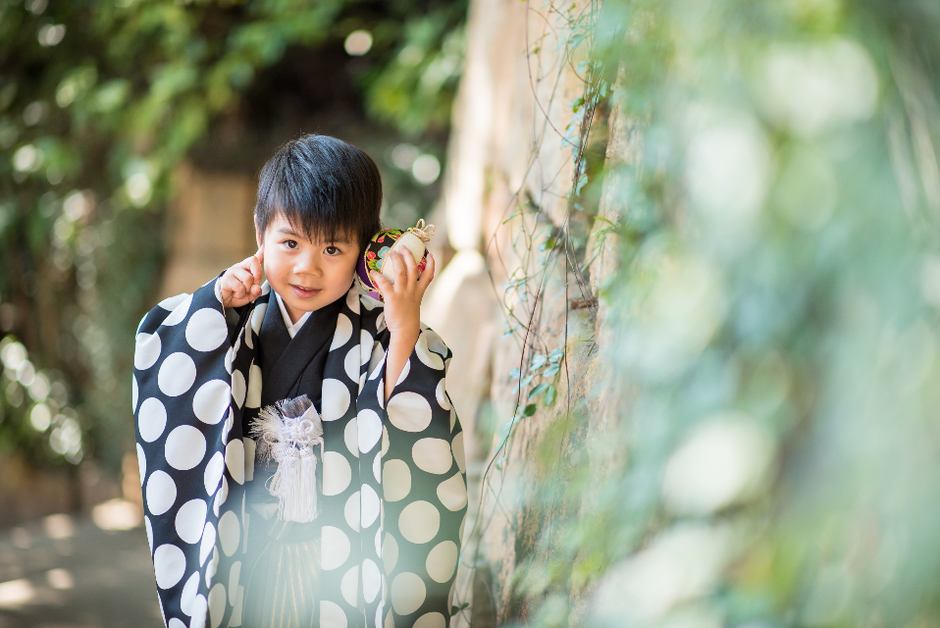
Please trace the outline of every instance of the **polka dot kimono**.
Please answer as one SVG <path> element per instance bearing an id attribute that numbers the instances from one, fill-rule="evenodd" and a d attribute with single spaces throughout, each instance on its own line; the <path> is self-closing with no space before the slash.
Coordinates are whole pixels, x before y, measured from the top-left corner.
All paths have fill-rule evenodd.
<path id="1" fill-rule="evenodd" d="M 324 628 L 441 628 L 447 626 L 467 503 L 462 432 L 445 390 L 450 352 L 435 333 L 425 327 L 386 407 L 384 400 L 385 354 L 389 340 L 380 303 L 352 288 L 341 307 L 324 369 L 322 403 L 325 449 L 322 462 L 321 529 L 321 593 L 318 624 Z M 271 296 L 269 287 L 230 329 L 212 282 L 195 292 L 166 299 L 143 318 L 136 339 L 133 398 L 147 533 L 151 548 L 160 603 L 169 628 L 240 626 L 245 582 L 245 560 L 251 515 L 246 507 L 246 489 L 253 481 L 255 447 L 244 426 L 259 410 L 262 382 L 258 359 L 258 332 Z"/>

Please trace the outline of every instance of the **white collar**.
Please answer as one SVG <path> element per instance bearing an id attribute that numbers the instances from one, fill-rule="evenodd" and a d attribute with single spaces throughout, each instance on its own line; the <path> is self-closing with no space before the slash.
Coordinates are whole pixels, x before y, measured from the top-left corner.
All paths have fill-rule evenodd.
<path id="1" fill-rule="evenodd" d="M 283 318 L 287 330 L 290 337 L 293 338 L 310 316 L 311 312 L 306 312 L 296 323 L 292 323 L 290 316 L 280 295 L 275 291 L 275 296 Z"/>

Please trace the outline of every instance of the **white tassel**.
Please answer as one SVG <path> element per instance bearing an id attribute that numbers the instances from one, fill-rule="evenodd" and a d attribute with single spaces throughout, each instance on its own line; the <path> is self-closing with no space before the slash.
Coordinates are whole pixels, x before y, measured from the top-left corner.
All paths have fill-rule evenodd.
<path id="1" fill-rule="evenodd" d="M 251 432 L 260 442 L 257 448 L 257 454 L 262 461 L 274 459 L 277 463 L 278 469 L 269 481 L 268 491 L 279 500 L 278 519 L 304 523 L 313 521 L 317 514 L 316 458 L 313 448 L 319 443 L 322 454 L 324 446 L 322 422 L 315 408 L 306 395 L 294 399 L 281 401 L 262 409 L 251 427 Z"/>

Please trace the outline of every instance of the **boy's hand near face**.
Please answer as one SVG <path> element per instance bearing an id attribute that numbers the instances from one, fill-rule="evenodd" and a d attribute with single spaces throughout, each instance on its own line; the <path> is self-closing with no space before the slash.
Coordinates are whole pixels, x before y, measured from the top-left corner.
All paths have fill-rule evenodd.
<path id="1" fill-rule="evenodd" d="M 264 258 L 262 246 L 255 255 L 251 256 L 227 269 L 219 280 L 220 292 L 223 308 L 239 307 L 254 301 L 261 293 L 263 260 Z"/>
<path id="2" fill-rule="evenodd" d="M 416 262 L 411 254 L 403 255 L 397 252 L 390 252 L 385 264 L 392 264 L 393 283 L 380 273 L 372 271 L 371 276 L 381 292 L 384 302 L 385 323 L 390 333 L 390 343 L 386 363 L 386 399 L 389 397 L 404 367 L 416 344 L 420 331 L 420 307 L 423 296 L 434 277 L 435 261 L 431 253 L 427 254 L 427 265 L 424 271 L 419 274 Z"/>

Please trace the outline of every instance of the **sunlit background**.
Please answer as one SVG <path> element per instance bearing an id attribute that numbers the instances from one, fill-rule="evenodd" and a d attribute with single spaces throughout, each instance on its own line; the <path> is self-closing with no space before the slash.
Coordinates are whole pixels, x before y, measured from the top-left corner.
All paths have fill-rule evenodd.
<path id="1" fill-rule="evenodd" d="M 257 172 L 277 145 L 305 131 L 333 134 L 365 148 L 383 171 L 385 225 L 407 228 L 421 218 L 438 226 L 431 245 L 443 267 L 426 298 L 422 314 L 455 352 L 447 385 L 466 432 L 470 505 L 453 611 L 454 626 L 662 626 L 687 628 L 817 626 L 932 626 L 940 622 L 940 512 L 933 501 L 940 496 L 940 362 L 940 159 L 940 4 L 932 0 L 678 0 L 394 2 L 186 0 L 0 0 L 0 626 L 161 626 L 142 518 L 130 388 L 134 329 L 143 313 L 167 295 L 194 289 L 255 249 L 251 213 Z"/>

